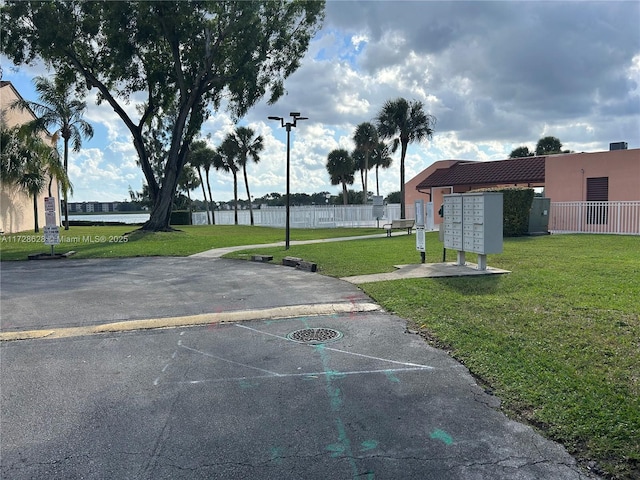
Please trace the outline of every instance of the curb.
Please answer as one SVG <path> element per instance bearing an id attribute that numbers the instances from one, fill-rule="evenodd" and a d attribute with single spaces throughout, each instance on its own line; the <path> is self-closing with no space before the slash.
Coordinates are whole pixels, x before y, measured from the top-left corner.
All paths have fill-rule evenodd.
<path id="1" fill-rule="evenodd" d="M 259 320 L 305 316 L 316 316 L 337 314 L 369 312 L 382 310 L 380 306 L 371 302 L 363 302 L 361 303 L 333 303 L 306 305 L 299 305 L 250 310 L 200 314 L 196 315 L 126 321 L 87 326 L 10 332 L 0 332 L 0 342 L 39 339 L 52 339 L 85 336 L 99 334 L 143 330 L 197 326 L 210 324 L 231 323 L 254 320 Z"/>

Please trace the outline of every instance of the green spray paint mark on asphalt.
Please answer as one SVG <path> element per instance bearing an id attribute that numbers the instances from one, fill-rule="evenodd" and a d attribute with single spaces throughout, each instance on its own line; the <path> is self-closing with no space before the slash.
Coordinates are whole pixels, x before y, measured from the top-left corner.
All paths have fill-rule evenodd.
<path id="1" fill-rule="evenodd" d="M 393 371 L 388 370 L 386 371 L 385 372 L 385 376 L 386 375 L 389 381 L 396 383 L 400 383 L 400 379 L 395 375 Z"/>
<path id="2" fill-rule="evenodd" d="M 239 384 L 240 388 L 245 389 L 253 388 L 259 385 L 258 384 L 244 379 L 240 379 L 242 380 L 239 380 Z"/>
<path id="3" fill-rule="evenodd" d="M 366 440 L 361 443 L 361 451 L 366 451 L 371 450 L 377 448 L 378 444 L 379 443 L 375 440 Z"/>
<path id="4" fill-rule="evenodd" d="M 446 432 L 442 430 L 438 429 L 436 429 L 430 434 L 430 438 L 433 439 L 439 440 L 446 444 L 448 446 L 452 444 L 453 444 L 453 440 L 451 436 Z"/>
<path id="5" fill-rule="evenodd" d="M 283 460 L 284 448 L 280 447 L 272 447 L 271 450 L 271 461 L 278 465 L 281 465 Z"/>
<path id="6" fill-rule="evenodd" d="M 324 344 L 313 345 L 314 350 L 319 354 L 325 374 L 325 388 L 330 400 L 331 410 L 336 414 L 334 419 L 338 433 L 338 441 L 327 446 L 326 449 L 333 453 L 330 455 L 335 458 L 342 457 L 347 457 L 352 470 L 352 478 L 362 478 L 358 471 L 358 467 L 355 461 L 350 440 L 347 434 L 343 421 L 339 415 L 339 411 L 343 403 L 342 394 L 341 390 L 332 383 L 336 380 L 345 376 L 329 368 L 329 355 L 326 350 Z"/>

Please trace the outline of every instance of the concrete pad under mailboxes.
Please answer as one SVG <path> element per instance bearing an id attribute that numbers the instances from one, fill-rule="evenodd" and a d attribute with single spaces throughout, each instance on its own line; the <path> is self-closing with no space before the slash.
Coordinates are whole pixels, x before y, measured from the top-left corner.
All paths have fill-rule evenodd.
<path id="1" fill-rule="evenodd" d="M 381 281 L 396 280 L 408 278 L 426 278 L 449 277 L 502 274 L 510 273 L 510 271 L 491 267 L 488 267 L 484 270 L 479 270 L 477 264 L 467 263 L 464 265 L 459 265 L 453 262 L 447 263 L 433 263 L 402 265 L 395 265 L 396 271 L 377 274 L 363 275 L 344 277 L 340 278 L 354 284 L 368 283 Z"/>

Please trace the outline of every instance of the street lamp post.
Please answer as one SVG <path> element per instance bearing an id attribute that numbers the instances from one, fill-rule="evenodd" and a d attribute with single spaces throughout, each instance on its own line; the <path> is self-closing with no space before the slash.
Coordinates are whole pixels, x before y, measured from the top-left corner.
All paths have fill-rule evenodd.
<path id="1" fill-rule="evenodd" d="M 287 137 L 286 173 L 286 215 L 285 238 L 285 249 L 288 250 L 290 245 L 290 136 L 291 128 L 296 126 L 298 120 L 307 120 L 307 117 L 301 117 L 299 112 L 291 112 L 290 115 L 294 121 L 285 123 L 284 117 L 270 116 L 267 119 L 279 121 L 281 122 L 281 127 L 286 127 Z"/>

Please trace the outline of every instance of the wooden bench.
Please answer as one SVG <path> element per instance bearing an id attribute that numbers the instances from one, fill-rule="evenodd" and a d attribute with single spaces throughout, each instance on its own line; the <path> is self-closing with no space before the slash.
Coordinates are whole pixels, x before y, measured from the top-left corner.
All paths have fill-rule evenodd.
<path id="1" fill-rule="evenodd" d="M 395 219 L 390 223 L 382 225 L 387 231 L 387 237 L 391 237 L 392 230 L 397 229 L 407 229 L 408 234 L 411 234 L 413 228 L 416 220 L 410 219 Z"/>

